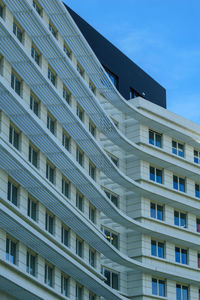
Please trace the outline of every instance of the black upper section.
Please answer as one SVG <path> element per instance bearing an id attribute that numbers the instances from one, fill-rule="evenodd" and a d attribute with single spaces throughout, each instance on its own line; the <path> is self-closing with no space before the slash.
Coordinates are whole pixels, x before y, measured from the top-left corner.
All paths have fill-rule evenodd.
<path id="1" fill-rule="evenodd" d="M 105 38 L 85 21 L 66 5 L 69 12 L 77 25 L 96 55 L 99 60 L 104 67 L 112 73 L 115 74 L 118 80 L 118 89 L 125 99 L 130 99 L 130 88 L 146 99 L 156 104 L 166 108 L 166 90 L 133 62 L 125 55 Z"/>

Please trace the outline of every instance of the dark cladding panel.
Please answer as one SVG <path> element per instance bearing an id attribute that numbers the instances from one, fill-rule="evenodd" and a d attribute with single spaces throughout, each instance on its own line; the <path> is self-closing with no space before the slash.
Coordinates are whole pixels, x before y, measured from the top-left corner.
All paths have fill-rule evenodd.
<path id="1" fill-rule="evenodd" d="M 103 66 L 109 71 L 115 75 L 118 80 L 117 86 L 120 92 L 125 99 L 129 100 L 130 96 L 130 88 L 137 93 L 153 103 L 154 103 L 163 107 L 166 108 L 166 90 L 133 62 L 125 55 L 105 38 L 92 27 L 72 10 L 67 6 L 66 6 L 68 10 L 72 17 L 84 36 L 96 55 Z"/>

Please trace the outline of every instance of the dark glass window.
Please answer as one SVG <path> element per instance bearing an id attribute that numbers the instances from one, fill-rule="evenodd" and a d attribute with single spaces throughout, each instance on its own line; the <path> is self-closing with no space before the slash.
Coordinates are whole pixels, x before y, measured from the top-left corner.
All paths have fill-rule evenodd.
<path id="1" fill-rule="evenodd" d="M 11 125 L 10 124 L 9 135 L 9 141 L 18 151 L 19 149 L 19 145 L 20 135 L 18 131 Z"/>
<path id="2" fill-rule="evenodd" d="M 55 87 L 56 85 L 56 75 L 54 71 L 49 67 L 48 68 L 48 77 L 51 82 Z"/>
<path id="3" fill-rule="evenodd" d="M 151 217 L 156 219 L 161 220 L 163 221 L 164 219 L 164 207 L 161 205 L 155 203 L 151 203 L 150 206 L 150 213 Z"/>
<path id="4" fill-rule="evenodd" d="M 36 221 L 37 215 L 37 203 L 33 200 L 30 198 L 28 198 L 27 213 L 27 215 L 35 221 Z"/>
<path id="5" fill-rule="evenodd" d="M 49 233 L 53 235 L 54 231 L 54 217 L 50 214 L 47 212 L 46 211 L 45 224 L 45 230 L 49 232 Z"/>
<path id="6" fill-rule="evenodd" d="M 184 145 L 176 141 L 172 140 L 172 153 L 181 157 L 184 157 Z"/>
<path id="7" fill-rule="evenodd" d="M 31 253 L 28 251 L 27 250 L 26 263 L 26 269 L 27 273 L 28 273 L 33 276 L 36 276 L 36 256 Z"/>
<path id="8" fill-rule="evenodd" d="M 196 150 L 194 150 L 194 163 L 200 164 L 200 152 Z"/>
<path id="9" fill-rule="evenodd" d="M 69 297 L 69 277 L 62 275 L 61 276 L 61 294 L 62 294 L 67 297 L 68 295 Z"/>
<path id="10" fill-rule="evenodd" d="M 140 96 L 140 95 L 137 91 L 132 88 L 130 88 L 129 97 L 130 100 Z"/>
<path id="11" fill-rule="evenodd" d="M 77 106 L 77 115 L 82 122 L 83 122 L 84 114 L 84 112 L 82 108 L 78 105 Z"/>
<path id="12" fill-rule="evenodd" d="M 200 219 L 198 217 L 196 220 L 196 228 L 197 232 L 199 232 L 200 234 Z"/>
<path id="13" fill-rule="evenodd" d="M 96 295 L 90 292 L 89 295 L 89 300 L 96 300 Z"/>
<path id="14" fill-rule="evenodd" d="M 84 76 L 84 72 L 83 68 L 79 65 L 81 64 L 77 64 L 77 70 L 79 74 L 83 77 Z"/>
<path id="15" fill-rule="evenodd" d="M 34 0 L 33 2 L 33 6 L 39 15 L 41 16 L 42 9 L 41 8 L 38 3 Z"/>
<path id="16" fill-rule="evenodd" d="M 40 60 L 40 54 L 39 50 L 37 50 L 35 46 L 32 45 L 31 50 L 31 55 L 32 57 L 39 66 Z"/>
<path id="17" fill-rule="evenodd" d="M 89 205 L 89 219 L 94 223 L 95 223 L 96 215 L 96 211 L 95 207 L 94 207 L 91 205 Z"/>
<path id="18" fill-rule="evenodd" d="M 46 262 L 45 267 L 45 278 L 44 280 L 45 284 L 46 284 L 51 287 L 53 287 L 53 267 L 52 267 L 48 264 Z"/>
<path id="19" fill-rule="evenodd" d="M 89 249 L 89 264 L 93 267 L 95 268 L 96 264 L 96 254 L 95 250 L 91 249 Z"/>
<path id="20" fill-rule="evenodd" d="M 4 10 L 4 8 L 0 2 L 0 17 L 3 18 Z"/>
<path id="21" fill-rule="evenodd" d="M 165 282 L 164 280 L 160 280 L 158 279 L 152 278 L 152 294 L 155 295 L 161 296 L 164 297 L 165 295 Z"/>
<path id="22" fill-rule="evenodd" d="M 82 194 L 78 192 L 76 192 L 76 207 L 80 209 L 82 212 L 84 209 L 84 198 Z"/>
<path id="23" fill-rule="evenodd" d="M 177 176 L 175 175 L 173 175 L 173 188 L 182 192 L 185 192 L 185 179 Z"/>
<path id="24" fill-rule="evenodd" d="M 21 82 L 19 78 L 12 72 L 11 75 L 11 87 L 20 97 L 21 93 Z"/>
<path id="25" fill-rule="evenodd" d="M 94 180 L 96 179 L 96 168 L 90 161 L 89 166 L 89 173 L 90 177 Z"/>
<path id="26" fill-rule="evenodd" d="M 94 84 L 90 81 L 89 82 L 89 87 L 91 91 L 95 94 L 96 91 L 95 88 Z"/>
<path id="27" fill-rule="evenodd" d="M 65 44 L 64 43 L 64 48 L 63 49 L 65 53 L 66 53 L 69 58 L 71 58 L 71 51 L 67 45 Z"/>
<path id="28" fill-rule="evenodd" d="M 16 206 L 18 205 L 18 187 L 9 180 L 8 179 L 7 195 L 7 200 L 11 202 Z"/>
<path id="29" fill-rule="evenodd" d="M 149 144 L 155 145 L 156 146 L 160 148 L 161 148 L 162 144 L 161 145 L 162 139 L 162 135 L 158 133 L 151 130 L 149 130 Z"/>
<path id="30" fill-rule="evenodd" d="M 119 80 L 117 76 L 106 68 L 105 69 L 107 74 L 114 86 L 118 89 Z"/>
<path id="31" fill-rule="evenodd" d="M 151 255 L 156 256 L 162 258 L 164 258 L 164 243 L 153 240 L 151 240 Z"/>
<path id="32" fill-rule="evenodd" d="M 200 185 L 199 184 L 195 184 L 195 196 L 199 198 L 200 198 Z"/>
<path id="33" fill-rule="evenodd" d="M 54 173 L 55 171 L 54 167 L 52 167 L 47 161 L 46 166 L 46 177 L 50 182 L 54 184 L 54 179 L 55 181 L 54 177 Z"/>
<path id="34" fill-rule="evenodd" d="M 83 300 L 83 287 L 78 284 L 76 284 L 76 300 Z"/>
<path id="35" fill-rule="evenodd" d="M 13 239 L 7 238 L 6 241 L 6 260 L 14 264 L 16 264 L 17 252 L 17 243 L 12 240 Z"/>
<path id="36" fill-rule="evenodd" d="M 55 135 L 55 121 L 51 115 L 49 114 L 47 114 L 47 127 L 51 132 L 51 133 Z"/>
<path id="37" fill-rule="evenodd" d="M 158 183 L 162 183 L 162 170 L 158 169 L 154 167 L 150 166 L 150 180 L 151 180 Z"/>
<path id="38" fill-rule="evenodd" d="M 105 283 L 114 289 L 118 290 L 119 288 L 119 274 L 114 272 L 114 271 L 109 270 L 105 268 L 103 268 L 103 274 L 106 278 Z"/>
<path id="39" fill-rule="evenodd" d="M 84 154 L 82 150 L 79 150 L 81 149 L 77 147 L 76 152 L 76 159 L 79 164 L 83 167 L 84 161 Z"/>
<path id="40" fill-rule="evenodd" d="M 69 194 L 70 184 L 66 179 L 62 178 L 62 192 L 65 196 L 69 198 Z"/>
<path id="41" fill-rule="evenodd" d="M 70 148 L 70 136 L 66 133 L 63 131 L 62 138 L 62 144 L 69 152 Z"/>
<path id="42" fill-rule="evenodd" d="M 187 218 L 186 214 L 178 211 L 174 211 L 174 225 L 186 228 L 187 226 Z"/>
<path id="43" fill-rule="evenodd" d="M 22 43 L 23 36 L 23 32 L 19 25 L 15 22 L 13 22 L 13 32 L 16 36 L 18 40 Z"/>
<path id="44" fill-rule="evenodd" d="M 36 97 L 31 94 L 30 97 L 30 108 L 38 117 L 39 113 L 39 102 L 36 98 Z"/>
<path id="45" fill-rule="evenodd" d="M 119 195 L 113 194 L 111 191 L 105 190 L 104 191 L 107 196 L 111 201 L 114 205 L 118 207 L 119 197 Z"/>
<path id="46" fill-rule="evenodd" d="M 183 286 L 178 284 L 176 286 L 176 300 L 189 300 L 188 295 L 188 288 L 187 286 Z"/>
<path id="47" fill-rule="evenodd" d="M 49 23 L 49 29 L 52 34 L 56 39 L 57 37 L 57 31 L 53 24 L 50 22 Z"/>
<path id="48" fill-rule="evenodd" d="M 112 231 L 107 229 L 103 227 L 102 226 L 102 230 L 104 233 L 105 237 L 112 245 L 118 249 L 119 234 L 117 233 L 112 232 Z"/>
<path id="49" fill-rule="evenodd" d="M 199 269 L 200 267 L 200 253 L 198 253 L 197 258 L 197 263 Z"/>
<path id="50" fill-rule="evenodd" d="M 83 257 L 83 240 L 79 239 L 81 238 L 76 238 L 76 254 L 81 257 Z"/>
<path id="51" fill-rule="evenodd" d="M 61 231 L 61 241 L 65 246 L 69 247 L 69 229 L 64 226 L 62 226 Z"/>
<path id="52" fill-rule="evenodd" d="M 177 263 L 186 264 L 187 264 L 187 250 L 177 247 L 175 247 L 175 260 Z"/>
<path id="53" fill-rule="evenodd" d="M 63 87 L 63 97 L 68 104 L 70 104 L 70 93 L 64 85 Z"/>
<path id="54" fill-rule="evenodd" d="M 95 137 L 96 135 L 96 128 L 94 124 L 90 121 L 89 124 L 89 130 L 91 134 Z"/>
<path id="55" fill-rule="evenodd" d="M 38 165 L 38 152 L 33 146 L 29 145 L 29 162 L 31 162 L 37 169 Z"/>

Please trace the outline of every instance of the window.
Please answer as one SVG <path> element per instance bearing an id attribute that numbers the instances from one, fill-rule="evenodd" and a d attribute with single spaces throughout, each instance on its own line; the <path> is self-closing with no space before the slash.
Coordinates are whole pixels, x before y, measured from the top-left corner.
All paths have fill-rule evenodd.
<path id="1" fill-rule="evenodd" d="M 200 253 L 198 253 L 197 256 L 197 263 L 199 269 L 200 267 Z"/>
<path id="2" fill-rule="evenodd" d="M 119 273 L 117 273 L 114 271 L 107 269 L 103 267 L 102 274 L 103 272 L 103 274 L 106 278 L 105 283 L 114 289 L 118 290 L 119 288 Z"/>
<path id="3" fill-rule="evenodd" d="M 154 240 L 151 240 L 151 255 L 156 256 L 162 258 L 164 258 L 164 244 L 163 242 L 159 242 Z"/>
<path id="4" fill-rule="evenodd" d="M 54 26 L 50 20 L 49 25 L 49 29 L 52 34 L 56 39 L 57 37 L 57 30 Z"/>
<path id="5" fill-rule="evenodd" d="M 7 200 L 11 202 L 16 206 L 18 205 L 18 189 L 17 185 L 16 185 L 9 180 L 8 179 L 7 195 Z"/>
<path id="6" fill-rule="evenodd" d="M 176 141 L 172 140 L 172 153 L 181 157 L 184 157 L 184 145 Z"/>
<path id="7" fill-rule="evenodd" d="M 55 135 L 55 123 L 56 123 L 54 118 L 48 113 L 47 116 L 47 127 L 51 132 L 51 133 Z"/>
<path id="8" fill-rule="evenodd" d="M 23 35 L 23 31 L 19 25 L 18 25 L 16 21 L 14 21 L 13 24 L 13 32 L 16 36 L 18 40 L 22 43 Z"/>
<path id="9" fill-rule="evenodd" d="M 34 0 L 33 2 L 33 6 L 39 15 L 41 16 L 42 12 L 42 9 L 40 5 Z"/>
<path id="10" fill-rule="evenodd" d="M 82 108 L 78 105 L 77 106 L 77 115 L 82 122 L 83 122 L 84 114 L 84 112 Z"/>
<path id="11" fill-rule="evenodd" d="M 177 176 L 175 175 L 173 175 L 173 188 L 182 192 L 185 192 L 185 179 Z"/>
<path id="12" fill-rule="evenodd" d="M 46 177 L 50 182 L 54 184 L 54 174 L 55 170 L 53 166 L 51 165 L 49 165 L 51 164 L 47 162 L 46 165 Z"/>
<path id="13" fill-rule="evenodd" d="M 37 169 L 38 165 L 38 150 L 34 149 L 36 148 L 31 145 L 29 145 L 29 162 L 31 162 Z"/>
<path id="14" fill-rule="evenodd" d="M 96 168 L 90 161 L 89 164 L 89 173 L 90 177 L 94 180 L 96 179 Z"/>
<path id="15" fill-rule="evenodd" d="M 81 240 L 81 239 L 77 237 L 76 240 L 76 254 L 81 257 L 83 257 L 83 240 Z"/>
<path id="16" fill-rule="evenodd" d="M 54 231 L 54 216 L 48 212 L 46 212 L 45 221 L 45 230 L 49 232 L 49 233 L 53 235 Z"/>
<path id="17" fill-rule="evenodd" d="M 118 89 L 118 81 L 119 81 L 117 76 L 109 70 L 108 69 L 104 67 L 107 74 L 114 86 Z"/>
<path id="18" fill-rule="evenodd" d="M 49 65 L 48 67 L 48 77 L 51 82 L 55 87 L 56 85 L 56 74 Z"/>
<path id="19" fill-rule="evenodd" d="M 91 292 L 89 294 L 89 300 L 96 300 L 96 295 Z"/>
<path id="20" fill-rule="evenodd" d="M 33 276 L 36 276 L 36 256 L 31 253 L 32 252 L 27 251 L 26 262 L 26 272 Z"/>
<path id="21" fill-rule="evenodd" d="M 96 211 L 95 207 L 90 204 L 89 207 L 89 219 L 94 223 L 95 223 L 96 217 Z"/>
<path id="22" fill-rule="evenodd" d="M 69 296 L 69 277 L 66 276 L 62 274 L 61 277 L 61 294 L 63 294 L 65 296 Z"/>
<path id="23" fill-rule="evenodd" d="M 61 229 L 61 241 L 65 246 L 69 247 L 69 229 L 63 225 Z"/>
<path id="24" fill-rule="evenodd" d="M 83 167 L 84 161 L 84 155 L 83 151 L 79 148 L 77 146 L 76 153 L 76 159 L 79 164 Z"/>
<path id="25" fill-rule="evenodd" d="M 156 219 L 161 220 L 163 221 L 164 219 L 164 207 L 162 205 L 154 203 L 151 203 L 150 206 L 150 215 L 151 217 Z"/>
<path id="26" fill-rule="evenodd" d="M 174 211 L 174 225 L 179 226 L 184 228 L 188 227 L 187 226 L 186 218 L 187 218 L 186 214 L 179 211 Z"/>
<path id="27" fill-rule="evenodd" d="M 70 136 L 64 131 L 63 130 L 62 137 L 62 144 L 69 152 L 70 148 Z"/>
<path id="28" fill-rule="evenodd" d="M 90 121 L 89 124 L 89 130 L 91 134 L 95 137 L 96 135 L 96 128 L 94 124 Z"/>
<path id="29" fill-rule="evenodd" d="M 162 145 L 161 143 L 162 139 L 162 135 L 154 131 L 150 130 L 149 131 L 149 144 L 156 146 L 160 148 L 163 147 L 160 145 Z"/>
<path id="30" fill-rule="evenodd" d="M 0 2 L 0 17 L 3 18 L 4 16 L 4 8 L 2 4 Z"/>
<path id="31" fill-rule="evenodd" d="M 46 284 L 51 287 L 53 287 L 53 267 L 51 266 L 47 263 L 45 263 L 45 278 L 44 280 L 45 284 Z"/>
<path id="32" fill-rule="evenodd" d="M 3 76 L 4 60 L 3 58 L 0 54 L 0 75 Z"/>
<path id="33" fill-rule="evenodd" d="M 83 195 L 79 192 L 76 192 L 76 207 L 80 209 L 79 210 L 83 211 L 84 203 L 84 199 Z"/>
<path id="34" fill-rule="evenodd" d="M 95 268 L 96 264 L 96 260 L 95 262 L 96 258 L 96 251 L 95 250 L 90 248 L 89 251 L 89 264 L 93 267 Z"/>
<path id="35" fill-rule="evenodd" d="M 20 136 L 19 132 L 14 126 L 10 124 L 9 135 L 9 141 L 18 151 L 19 149 L 19 144 Z"/>
<path id="36" fill-rule="evenodd" d="M 102 226 L 102 230 L 105 236 L 105 237 L 112 245 L 118 249 L 118 246 L 119 234 L 114 232 L 109 229 L 109 230 L 103 227 Z"/>
<path id="37" fill-rule="evenodd" d="M 96 89 L 95 88 L 94 83 L 93 85 L 92 81 L 89 81 L 89 87 L 91 91 L 95 94 Z"/>
<path id="38" fill-rule="evenodd" d="M 83 68 L 79 65 L 81 64 L 77 64 L 77 70 L 79 74 L 83 77 L 84 76 L 84 72 Z"/>
<path id="39" fill-rule="evenodd" d="M 70 93 L 67 88 L 63 85 L 63 97 L 65 101 L 69 104 L 70 104 L 70 95 L 71 97 Z"/>
<path id="40" fill-rule="evenodd" d="M 130 88 L 129 97 L 130 100 L 140 96 L 138 92 L 132 88 Z"/>
<path id="41" fill-rule="evenodd" d="M 76 298 L 74 299 L 79 300 L 83 300 L 83 287 L 78 284 L 76 284 L 76 292 L 75 290 Z"/>
<path id="42" fill-rule="evenodd" d="M 17 75 L 12 71 L 11 76 L 11 87 L 20 97 L 21 93 L 21 81 Z"/>
<path id="43" fill-rule="evenodd" d="M 114 205 L 118 207 L 119 197 L 119 195 L 115 194 L 108 190 L 104 190 L 104 191 L 107 196 L 111 201 Z"/>
<path id="44" fill-rule="evenodd" d="M 119 163 L 119 158 L 118 158 L 112 154 L 110 154 L 110 153 L 106 151 L 108 155 L 114 164 L 118 167 Z"/>
<path id="45" fill-rule="evenodd" d="M 30 108 L 38 117 L 39 115 L 39 101 L 32 93 L 30 96 Z"/>
<path id="46" fill-rule="evenodd" d="M 69 181 L 64 178 L 62 178 L 62 192 L 68 199 L 69 197 L 69 193 L 70 185 Z"/>
<path id="47" fill-rule="evenodd" d="M 199 232 L 200 234 L 200 219 L 198 217 L 196 220 L 196 228 L 197 232 Z"/>
<path id="48" fill-rule="evenodd" d="M 194 163 L 200 164 L 200 152 L 196 150 L 194 150 Z"/>
<path id="49" fill-rule="evenodd" d="M 184 285 L 177 284 L 176 287 L 176 300 L 189 300 L 188 293 L 188 287 L 186 286 L 182 286 Z"/>
<path id="50" fill-rule="evenodd" d="M 158 169 L 154 167 L 150 166 L 150 180 L 154 181 L 155 182 L 163 184 L 162 183 L 162 170 Z"/>
<path id="51" fill-rule="evenodd" d="M 178 247 L 175 247 L 175 260 L 177 263 L 186 264 L 187 264 L 187 251 L 188 250 L 184 249 Z"/>
<path id="52" fill-rule="evenodd" d="M 65 43 L 63 49 L 65 53 L 66 53 L 69 58 L 71 58 L 71 51 L 67 45 Z"/>
<path id="53" fill-rule="evenodd" d="M 31 51 L 31 55 L 32 57 L 39 66 L 40 63 L 40 53 L 38 49 L 37 49 L 35 45 L 32 44 Z"/>
<path id="54" fill-rule="evenodd" d="M 27 213 L 27 215 L 35 221 L 36 221 L 37 215 L 37 202 L 33 200 L 29 197 L 28 198 Z"/>
<path id="55" fill-rule="evenodd" d="M 199 198 L 200 198 L 200 185 L 199 184 L 195 184 L 195 196 Z"/>
<path id="56" fill-rule="evenodd" d="M 163 280 L 152 278 L 152 294 L 154 295 L 163 296 L 164 298 L 165 294 L 165 281 Z"/>
<path id="57" fill-rule="evenodd" d="M 6 240 L 6 260 L 12 263 L 12 264 L 16 264 L 17 262 L 16 263 L 17 255 L 17 243 L 13 240 L 12 239 L 7 237 Z"/>

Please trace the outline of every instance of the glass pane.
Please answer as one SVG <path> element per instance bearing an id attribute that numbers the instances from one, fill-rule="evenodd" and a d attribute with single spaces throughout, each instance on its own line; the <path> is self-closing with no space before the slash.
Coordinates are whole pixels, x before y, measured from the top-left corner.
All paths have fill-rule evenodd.
<path id="1" fill-rule="evenodd" d="M 179 263 L 180 263 L 180 248 L 177 248 L 176 246 L 175 251 L 175 261 Z"/>
<path id="2" fill-rule="evenodd" d="M 176 300 L 182 300 L 181 297 L 181 286 L 180 285 L 176 285 Z"/>
<path id="3" fill-rule="evenodd" d="M 182 213 L 180 213 L 180 226 L 181 226 L 185 228 L 186 228 L 186 214 Z"/>
<path id="4" fill-rule="evenodd" d="M 151 255 L 156 256 L 157 256 L 156 245 L 156 241 L 151 241 Z"/>
<path id="5" fill-rule="evenodd" d="M 151 216 L 152 218 L 156 218 L 156 205 L 153 203 L 151 203 L 151 212 L 150 210 Z"/>
<path id="6" fill-rule="evenodd" d="M 152 293 L 153 295 L 157 295 L 157 279 L 152 279 Z"/>
<path id="7" fill-rule="evenodd" d="M 183 192 L 185 192 L 185 180 L 183 178 L 179 178 L 179 190 Z"/>
<path id="8" fill-rule="evenodd" d="M 33 201 L 32 200 L 31 207 L 31 211 L 32 209 L 31 214 L 31 218 L 36 221 L 36 208 L 37 206 L 35 202 Z"/>
<path id="9" fill-rule="evenodd" d="M 104 271 L 104 275 L 106 278 L 106 279 L 105 283 L 110 286 L 111 286 L 111 275 L 110 271 L 109 271 L 105 269 Z"/>
<path id="10" fill-rule="evenodd" d="M 165 282 L 161 280 L 159 280 L 159 296 L 163 296 L 164 298 L 165 294 Z"/>
<path id="11" fill-rule="evenodd" d="M 151 167 L 150 168 L 150 180 L 155 181 L 155 168 Z"/>
<path id="12" fill-rule="evenodd" d="M 149 132 L 149 144 L 155 145 L 154 144 L 154 132 L 150 131 Z"/>
<path id="13" fill-rule="evenodd" d="M 182 254 L 181 258 L 182 262 L 181 260 L 182 264 L 187 264 L 187 250 L 183 249 L 182 250 Z"/>
<path id="14" fill-rule="evenodd" d="M 177 190 L 178 190 L 178 177 L 177 176 L 173 176 L 173 188 Z"/>
<path id="15" fill-rule="evenodd" d="M 17 206 L 17 187 L 13 185 L 12 186 L 12 203 Z"/>
<path id="16" fill-rule="evenodd" d="M 118 290 L 118 274 L 112 273 L 112 288 Z"/>
<path id="17" fill-rule="evenodd" d="M 16 264 L 16 245 L 12 240 L 11 243 L 11 247 L 10 258 L 10 262 L 13 262 L 11 263 Z"/>
<path id="18" fill-rule="evenodd" d="M 160 134 L 156 134 L 156 146 L 161 148 L 161 135 Z"/>
<path id="19" fill-rule="evenodd" d="M 158 257 L 163 258 L 164 258 L 164 244 L 159 242 L 158 243 Z"/>
<path id="20" fill-rule="evenodd" d="M 175 211 L 174 214 L 174 225 L 180 226 L 179 225 L 179 212 Z"/>
<path id="21" fill-rule="evenodd" d="M 163 206 L 159 205 L 157 205 L 157 219 L 159 220 L 163 220 Z"/>
<path id="22" fill-rule="evenodd" d="M 118 236 L 116 234 L 112 233 L 112 241 L 113 247 L 114 245 L 117 249 L 118 247 Z"/>
<path id="23" fill-rule="evenodd" d="M 200 219 L 197 219 L 196 222 L 197 232 L 200 232 Z"/>
<path id="24" fill-rule="evenodd" d="M 158 169 L 156 169 L 156 182 L 158 183 L 162 183 L 162 171 Z"/>
<path id="25" fill-rule="evenodd" d="M 183 286 L 182 289 L 182 300 L 188 300 L 188 287 Z"/>

